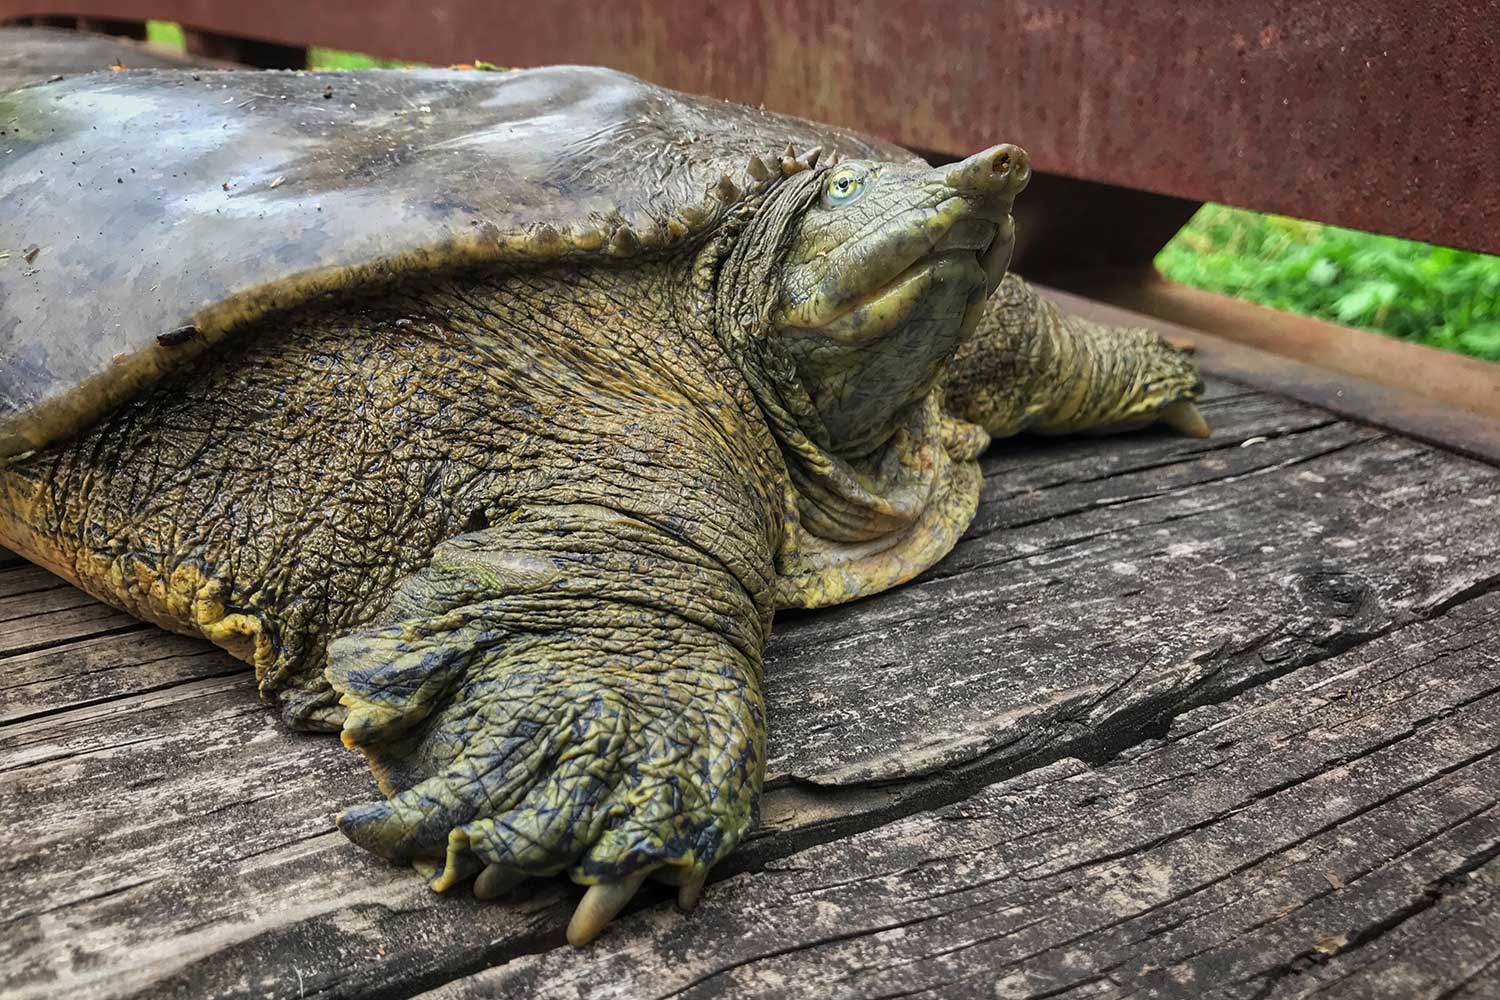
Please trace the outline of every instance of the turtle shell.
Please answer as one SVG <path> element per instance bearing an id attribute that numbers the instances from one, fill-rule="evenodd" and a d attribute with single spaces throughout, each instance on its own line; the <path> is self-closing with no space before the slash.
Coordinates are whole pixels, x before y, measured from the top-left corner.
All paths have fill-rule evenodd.
<path id="1" fill-rule="evenodd" d="M 106 70 L 115 67 L 179 67 L 213 64 L 208 61 L 142 43 L 74 30 L 40 27 L 0 27 L 0 91 L 10 90 L 30 83 L 60 79 L 64 76 Z"/>
<path id="2" fill-rule="evenodd" d="M 587 67 L 552 67 L 521 71 L 401 70 L 345 73 L 130 71 L 81 77 L 0 94 L 0 261 L 0 462 L 81 429 L 190 358 L 266 314 L 418 272 L 482 264 L 526 266 L 575 256 L 671 253 L 697 237 L 746 192 L 804 164 L 784 157 L 785 146 L 883 160 L 912 158 L 900 148 L 826 126 L 721 101 L 683 95 L 614 71 Z"/>

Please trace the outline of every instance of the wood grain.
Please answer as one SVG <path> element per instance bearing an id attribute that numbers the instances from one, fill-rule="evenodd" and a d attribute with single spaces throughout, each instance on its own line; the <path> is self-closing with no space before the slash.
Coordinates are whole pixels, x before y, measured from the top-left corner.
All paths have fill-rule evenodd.
<path id="1" fill-rule="evenodd" d="M 660 907 L 634 914 L 588 951 L 531 955 L 424 995 L 432 1000 L 504 996 L 566 997 L 1225 996 L 1435 996 L 1441 990 L 1493 988 L 1492 969 L 1500 957 L 1500 652 L 1491 641 L 1500 627 L 1500 595 L 1487 594 L 1446 615 L 1339 654 L 1301 672 L 1183 717 L 1165 738 L 1144 744 L 1107 769 L 1068 759 L 985 788 L 965 800 L 802 852 L 719 885 L 689 920 Z"/>
<path id="2" fill-rule="evenodd" d="M 700 913 L 684 920 L 655 888 L 589 953 L 564 948 L 561 931 L 579 892 L 564 882 L 536 883 L 499 905 L 432 893 L 412 874 L 365 855 L 332 830 L 333 813 L 374 793 L 361 761 L 330 738 L 289 733 L 258 703 L 251 675 L 211 646 L 138 624 L 13 559 L 0 563 L 0 903 L 0 996 L 405 997 L 444 987 L 447 995 L 792 995 L 1025 995 L 1053 990 L 1187 996 L 1208 980 L 1237 996 L 1281 996 L 1314 981 L 1354 992 L 1403 984 L 1426 996 L 1484 981 L 1497 936 L 1488 796 L 1495 788 L 1496 590 L 1500 588 L 1500 473 L 1495 467 L 1217 379 L 1205 409 L 1217 432 L 1204 442 L 1145 432 L 1110 440 L 1001 442 L 985 458 L 985 500 L 972 529 L 950 557 L 912 585 L 839 609 L 782 617 L 766 659 L 772 757 L 761 831 L 718 872 Z M 1452 961 L 1420 957 L 1440 938 Z"/>

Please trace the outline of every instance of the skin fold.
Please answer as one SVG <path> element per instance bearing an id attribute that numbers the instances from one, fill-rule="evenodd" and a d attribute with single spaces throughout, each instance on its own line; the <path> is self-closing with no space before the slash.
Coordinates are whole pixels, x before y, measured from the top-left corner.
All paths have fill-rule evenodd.
<path id="1" fill-rule="evenodd" d="M 481 898 L 503 895 L 525 878 L 563 873 L 590 887 L 568 931 L 576 945 L 594 938 L 648 876 L 673 884 L 690 908 L 709 870 L 753 828 L 766 757 L 760 657 L 777 607 L 836 604 L 904 582 L 943 557 L 978 505 L 978 455 L 995 435 L 1117 429 L 1181 415 L 1202 387 L 1188 362 L 1154 337 L 1081 325 L 1003 274 L 1013 232 L 1009 207 L 1028 177 L 1024 152 L 999 145 L 949 167 L 872 161 L 796 164 L 683 251 L 638 259 L 452 271 L 271 315 L 71 438 L 0 468 L 0 540 L 139 617 L 212 640 L 254 666 L 261 693 L 296 728 L 333 731 L 367 758 L 383 798 L 344 811 L 337 824 L 358 845 L 419 870 L 440 891 L 472 879 Z"/>

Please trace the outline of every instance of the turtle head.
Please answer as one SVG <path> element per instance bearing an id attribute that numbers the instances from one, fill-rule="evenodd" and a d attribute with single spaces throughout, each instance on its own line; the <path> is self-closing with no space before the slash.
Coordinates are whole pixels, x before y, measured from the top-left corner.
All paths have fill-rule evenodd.
<path id="1" fill-rule="evenodd" d="M 821 171 L 815 196 L 810 190 L 779 269 L 779 294 L 772 315 L 773 327 L 827 433 L 827 443 L 835 452 L 856 458 L 882 446 L 910 405 L 927 395 L 951 356 L 980 320 L 986 300 L 1005 274 L 1013 242 L 1012 201 L 1029 180 L 1029 161 L 1022 149 L 1003 143 L 946 166 L 850 160 Z"/>

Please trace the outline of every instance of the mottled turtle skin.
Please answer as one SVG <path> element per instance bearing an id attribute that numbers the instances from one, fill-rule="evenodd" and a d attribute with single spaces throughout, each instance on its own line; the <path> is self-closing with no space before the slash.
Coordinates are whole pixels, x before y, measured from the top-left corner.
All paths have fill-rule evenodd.
<path id="1" fill-rule="evenodd" d="M 1146 333 L 1104 330 L 1065 317 L 1004 271 L 1012 241 L 1011 202 L 1029 177 L 1025 153 L 1005 144 L 937 169 L 893 146 L 814 123 L 671 92 L 604 69 L 561 67 L 499 74 L 451 71 L 308 74 L 120 72 L 0 94 L 0 249 L 0 496 L 0 541 L 138 617 L 211 640 L 254 666 L 262 696 L 295 728 L 333 730 L 368 759 L 383 798 L 342 812 L 337 825 L 358 845 L 417 868 L 441 891 L 470 878 L 482 898 L 560 871 L 589 886 L 568 933 L 576 944 L 594 937 L 649 875 L 675 884 L 690 907 L 707 874 L 753 826 L 765 759 L 760 657 L 776 608 L 828 606 L 905 582 L 945 555 L 976 512 L 980 481 L 976 458 L 995 435 L 1122 428 L 1159 420 L 1198 434 L 1197 376 L 1182 356 Z"/>

